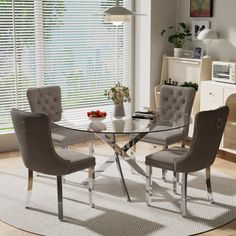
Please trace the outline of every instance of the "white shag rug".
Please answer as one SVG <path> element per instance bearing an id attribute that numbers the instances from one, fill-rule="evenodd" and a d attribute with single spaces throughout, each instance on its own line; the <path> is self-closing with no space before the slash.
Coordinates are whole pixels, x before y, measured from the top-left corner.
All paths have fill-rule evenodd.
<path id="1" fill-rule="evenodd" d="M 57 236 L 62 235 L 90 236 L 94 235 L 119 236 L 138 236 L 153 235 L 164 236 L 175 235 L 182 236 L 191 235 L 210 230 L 220 226 L 232 220 L 236 217 L 236 182 L 230 177 L 222 173 L 215 170 L 212 171 L 212 184 L 215 204 L 210 204 L 207 200 L 207 194 L 205 189 L 204 176 L 204 172 L 198 172 L 189 175 L 188 186 L 188 218 L 182 218 L 180 211 L 180 196 L 173 194 L 171 181 L 163 182 L 160 175 L 161 170 L 154 168 L 153 179 L 153 199 L 151 207 L 147 207 L 145 201 L 145 180 L 142 176 L 131 173 L 130 168 L 124 161 L 120 161 L 122 166 L 127 185 L 132 201 L 131 203 L 127 202 L 125 198 L 121 187 L 119 175 L 115 163 L 100 176 L 96 180 L 95 193 L 94 197 L 95 209 L 90 208 L 88 204 L 88 192 L 86 186 L 74 186 L 63 184 L 64 196 L 64 210 L 65 222 L 60 222 L 57 217 L 57 207 L 56 180 L 47 179 L 36 177 L 34 179 L 33 191 L 31 203 L 32 209 L 25 209 L 25 200 L 27 185 L 27 172 L 22 163 L 22 168 L 13 173 L 0 171 L 0 220 L 20 229 L 43 235 Z M 68 180 L 82 182 L 87 176 L 87 172 L 83 171 L 67 177 Z M 144 157 L 139 157 L 138 162 L 145 170 Z M 97 159 L 97 166 L 106 158 L 98 156 Z M 168 179 L 172 180 L 172 173 L 168 172 Z"/>

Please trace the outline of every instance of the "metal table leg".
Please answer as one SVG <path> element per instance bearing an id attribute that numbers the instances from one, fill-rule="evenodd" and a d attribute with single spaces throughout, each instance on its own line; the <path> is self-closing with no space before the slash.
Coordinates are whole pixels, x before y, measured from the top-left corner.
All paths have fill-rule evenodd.
<path id="1" fill-rule="evenodd" d="M 102 172 L 115 162 L 116 162 L 117 168 L 120 174 L 121 180 L 121 184 L 126 197 L 128 201 L 130 201 L 130 197 L 128 191 L 123 174 L 119 158 L 121 157 L 136 171 L 142 175 L 146 177 L 146 174 L 144 170 L 136 163 L 134 159 L 127 154 L 127 151 L 135 145 L 138 141 L 144 137 L 147 133 L 138 134 L 132 138 L 129 142 L 122 147 L 121 147 L 116 143 L 116 139 L 115 134 L 111 134 L 111 135 L 100 133 L 95 134 L 103 141 L 111 147 L 115 152 L 114 156 L 113 156 L 100 167 L 96 170 L 96 177 L 102 174 Z"/>

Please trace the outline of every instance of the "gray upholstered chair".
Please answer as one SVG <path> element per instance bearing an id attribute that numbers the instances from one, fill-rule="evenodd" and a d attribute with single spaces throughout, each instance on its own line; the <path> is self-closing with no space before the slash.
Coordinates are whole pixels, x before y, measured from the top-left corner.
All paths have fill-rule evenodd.
<path id="1" fill-rule="evenodd" d="M 92 198 L 92 193 L 94 186 L 94 174 L 95 158 L 87 155 L 62 149 L 55 150 L 52 141 L 50 127 L 51 123 L 47 115 L 42 113 L 30 113 L 21 111 L 16 109 L 12 109 L 11 114 L 12 119 L 21 154 L 24 163 L 28 170 L 28 189 L 26 206 L 27 208 L 30 200 L 33 182 L 33 171 L 35 171 L 49 175 L 57 176 L 58 209 L 58 216 L 60 220 L 63 220 L 63 207 L 62 184 L 62 176 L 85 169 L 89 168 L 89 196 L 90 206 L 93 207 Z"/>
<path id="2" fill-rule="evenodd" d="M 187 210 L 186 206 L 187 202 L 187 177 L 188 173 L 206 169 L 206 182 L 209 201 L 213 202 L 212 191 L 211 187 L 210 174 L 210 167 L 213 163 L 216 157 L 229 112 L 229 108 L 226 106 L 213 110 L 200 112 L 196 115 L 192 143 L 189 149 L 183 148 L 173 148 L 165 149 L 159 152 L 150 155 L 146 157 L 147 176 L 146 187 L 146 199 L 147 205 L 150 205 L 151 201 L 150 195 L 151 197 L 152 184 L 151 175 L 152 171 L 152 167 L 156 167 L 163 168 L 176 172 L 182 173 L 181 198 L 181 211 L 183 216 L 187 216 Z"/>
<path id="3" fill-rule="evenodd" d="M 166 85 L 163 85 L 160 90 L 160 101 L 159 114 L 161 119 L 168 120 L 178 120 L 178 117 L 183 117 L 178 115 L 181 114 L 186 113 L 190 116 L 196 91 L 192 88 Z M 187 127 L 175 130 L 167 131 L 165 132 L 151 133 L 145 136 L 142 141 L 150 143 L 155 144 L 161 145 L 166 147 L 174 143 L 178 142 L 183 141 L 187 138 L 188 134 L 188 125 Z"/>
<path id="4" fill-rule="evenodd" d="M 45 86 L 43 87 L 39 87 L 29 88 L 27 92 L 28 101 L 32 112 L 36 112 L 43 113 L 47 114 L 52 122 L 60 121 L 62 113 L 61 98 L 61 90 L 59 86 Z M 74 144 L 87 141 L 90 141 L 94 139 L 94 135 L 89 133 L 80 132 L 75 130 L 68 129 L 64 127 L 56 125 L 57 124 L 52 123 L 51 128 L 53 143 L 58 146 L 64 147 L 68 147 L 68 145 Z M 93 147 L 92 150 L 93 152 Z"/>
<path id="5" fill-rule="evenodd" d="M 189 114 L 189 119 L 190 116 L 196 92 L 194 88 L 165 85 L 162 85 L 160 91 L 159 111 L 160 118 L 168 121 L 173 120 L 178 121 L 178 116 L 181 120 L 183 113 Z M 184 142 L 188 136 L 189 125 L 185 127 L 178 129 L 163 132 L 151 133 L 146 135 L 141 141 L 151 143 L 155 145 L 161 145 L 165 147 L 163 148 L 168 148 L 169 145 L 179 142 L 182 142 L 182 147 L 184 147 Z M 162 170 L 162 177 L 165 181 L 165 169 Z"/>

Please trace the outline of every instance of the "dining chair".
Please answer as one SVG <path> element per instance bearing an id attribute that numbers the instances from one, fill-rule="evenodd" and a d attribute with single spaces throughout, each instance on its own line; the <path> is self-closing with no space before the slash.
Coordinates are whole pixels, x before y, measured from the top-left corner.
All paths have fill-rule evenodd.
<path id="1" fill-rule="evenodd" d="M 188 87 L 183 87 L 166 85 L 162 85 L 160 89 L 160 96 L 159 107 L 158 111 L 161 120 L 171 121 L 173 120 L 177 121 L 181 119 L 183 114 L 188 114 L 190 119 L 191 112 L 196 92 L 194 88 Z M 168 131 L 163 132 L 151 133 L 147 134 L 141 141 L 153 144 L 154 145 L 161 145 L 165 148 L 168 148 L 169 145 L 179 142 L 182 142 L 182 147 L 186 146 L 185 145 L 185 141 L 188 136 L 189 126 L 185 126 L 184 128 L 176 129 Z M 163 168 L 162 175 L 163 180 L 165 180 L 165 174 L 166 170 Z"/>
<path id="2" fill-rule="evenodd" d="M 188 173 L 206 169 L 206 183 L 208 195 L 208 199 L 213 203 L 212 188 L 211 190 L 210 168 L 213 163 L 214 163 L 221 140 L 223 134 L 227 119 L 229 111 L 228 105 L 215 110 L 205 111 L 200 112 L 196 115 L 195 120 L 194 130 L 192 142 L 190 148 L 175 148 L 163 149 L 163 150 L 147 156 L 145 161 L 147 173 L 146 174 L 146 201 L 147 205 L 151 204 L 152 181 L 151 179 L 152 171 L 152 167 L 164 168 L 177 173 L 182 173 L 181 196 L 181 208 L 182 216 L 186 217 L 187 213 L 187 179 Z"/>
<path id="3" fill-rule="evenodd" d="M 32 112 L 44 113 L 48 115 L 51 121 L 51 128 L 53 143 L 58 146 L 66 148 L 70 145 L 83 142 L 90 141 L 90 151 L 93 152 L 93 147 L 92 140 L 94 139 L 94 135 L 90 133 L 81 132 L 63 127 L 55 124 L 54 122 L 60 121 L 62 114 L 61 95 L 61 91 L 60 86 L 53 85 L 53 86 L 34 87 L 28 89 L 27 94 L 28 101 Z"/>
<path id="4" fill-rule="evenodd" d="M 14 108 L 11 111 L 12 120 L 24 165 L 28 168 L 28 189 L 26 203 L 26 208 L 29 207 L 33 184 L 33 173 L 34 171 L 45 174 L 55 176 L 57 177 L 58 212 L 58 216 L 59 220 L 63 220 L 63 204 L 62 181 L 62 176 L 89 168 L 89 203 L 91 207 L 94 207 L 92 197 L 94 186 L 94 174 L 95 158 L 84 154 L 63 149 L 55 150 L 52 142 L 51 133 L 51 122 L 47 115 L 42 113 L 34 113 L 24 112 Z"/>
<path id="5" fill-rule="evenodd" d="M 177 86 L 163 85 L 160 89 L 160 103 L 158 111 L 161 119 L 168 121 L 174 120 L 177 121 L 182 118 L 182 114 L 186 113 L 190 116 L 195 96 L 196 93 L 195 89 L 188 87 L 181 87 Z M 182 141 L 182 142 L 187 138 L 188 134 L 189 127 L 187 126 L 181 129 L 166 131 L 168 132 L 151 133 L 146 135 L 142 140 L 142 141 L 154 144 L 163 145 L 161 146 L 167 147 L 172 144 Z"/>

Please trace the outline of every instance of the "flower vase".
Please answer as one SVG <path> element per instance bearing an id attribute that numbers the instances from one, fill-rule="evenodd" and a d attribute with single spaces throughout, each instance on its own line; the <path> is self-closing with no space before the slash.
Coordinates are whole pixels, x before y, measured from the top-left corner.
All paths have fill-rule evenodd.
<path id="1" fill-rule="evenodd" d="M 119 118 L 121 118 L 125 116 L 124 104 L 122 103 L 118 104 L 114 104 L 114 114 L 113 112 L 114 117 Z"/>

